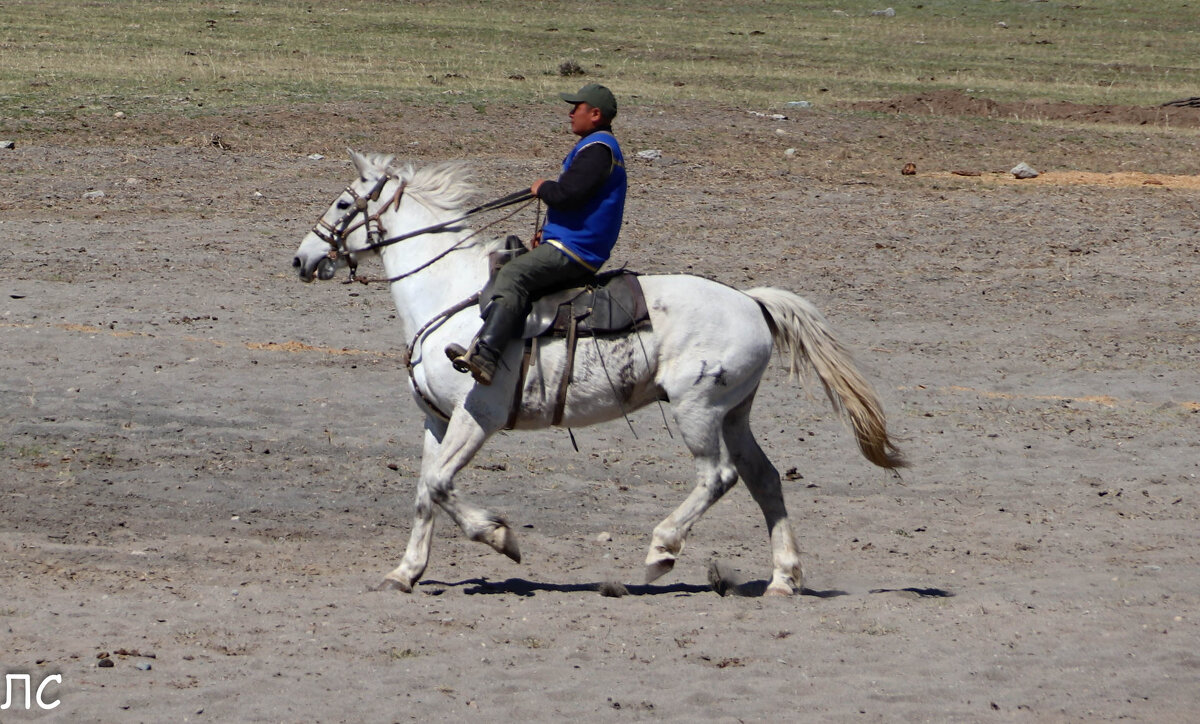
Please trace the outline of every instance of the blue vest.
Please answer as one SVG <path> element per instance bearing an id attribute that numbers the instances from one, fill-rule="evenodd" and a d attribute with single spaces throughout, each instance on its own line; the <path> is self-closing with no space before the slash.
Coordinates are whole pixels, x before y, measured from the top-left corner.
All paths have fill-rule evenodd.
<path id="1" fill-rule="evenodd" d="M 627 180 L 623 156 L 615 137 L 608 131 L 596 131 L 581 139 L 569 153 L 563 163 L 563 172 L 567 170 L 578 153 L 585 147 L 594 143 L 602 143 L 612 151 L 613 166 L 609 176 L 599 191 L 582 206 L 565 210 L 549 208 L 542 238 L 595 271 L 607 261 L 618 237 L 622 221 L 626 196 Z"/>

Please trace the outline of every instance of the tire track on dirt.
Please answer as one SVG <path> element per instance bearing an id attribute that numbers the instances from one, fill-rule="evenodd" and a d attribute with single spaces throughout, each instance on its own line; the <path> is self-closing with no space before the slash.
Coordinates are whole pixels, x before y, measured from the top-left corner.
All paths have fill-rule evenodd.
<path id="1" fill-rule="evenodd" d="M 1066 396 L 1062 395 L 1027 395 L 985 390 L 966 386 L 948 385 L 932 387 L 923 385 L 897 387 L 897 391 L 930 391 L 953 394 L 972 394 L 983 399 L 1006 400 L 1019 400 L 1091 404 L 1111 408 L 1130 408 L 1156 404 L 1118 398 L 1107 395 Z M 1161 405 L 1177 406 L 1188 411 L 1200 411 L 1200 402 L 1190 401 L 1161 403 Z"/>

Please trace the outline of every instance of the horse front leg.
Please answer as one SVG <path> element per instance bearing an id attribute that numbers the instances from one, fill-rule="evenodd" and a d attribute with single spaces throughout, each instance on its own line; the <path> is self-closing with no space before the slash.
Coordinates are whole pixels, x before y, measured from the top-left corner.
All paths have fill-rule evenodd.
<path id="1" fill-rule="evenodd" d="M 489 436 L 499 428 L 499 422 L 486 427 L 466 408 L 460 408 L 453 414 L 435 460 L 428 471 L 423 471 L 422 479 L 426 484 L 432 500 L 439 505 L 471 540 L 485 543 L 519 564 L 521 557 L 515 534 L 504 518 L 483 508 L 472 505 L 459 498 L 454 486 L 454 476 L 467 465 Z"/>
<path id="2" fill-rule="evenodd" d="M 428 418 L 426 424 L 420 477 L 417 486 L 414 521 L 409 541 L 401 565 L 387 574 L 376 590 L 398 590 L 409 593 L 426 569 L 431 553 L 433 527 L 433 502 L 427 483 L 431 467 L 436 458 L 446 431 L 446 423 L 437 418 Z"/>
<path id="3" fill-rule="evenodd" d="M 428 426 L 423 454 L 421 476 L 417 486 L 416 515 L 408 547 L 401 565 L 387 575 L 383 587 L 410 592 L 428 564 L 432 539 L 433 504 L 440 506 L 471 540 L 482 542 L 519 563 L 521 556 L 515 534 L 503 517 L 461 500 L 454 488 L 454 476 L 466 466 L 494 430 L 484 427 L 466 409 L 458 408 L 440 436 Z"/>

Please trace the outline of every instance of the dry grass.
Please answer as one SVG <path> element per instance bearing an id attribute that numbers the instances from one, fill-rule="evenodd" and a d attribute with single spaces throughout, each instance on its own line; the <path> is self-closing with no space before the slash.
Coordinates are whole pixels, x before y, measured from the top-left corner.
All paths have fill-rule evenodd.
<path id="1" fill-rule="evenodd" d="M 478 106 L 538 99 L 581 78 L 562 78 L 559 68 L 574 62 L 589 78 L 619 87 L 623 95 L 648 101 L 705 100 L 769 109 L 800 99 L 819 102 L 890 97 L 919 90 L 967 89 L 999 99 L 1049 98 L 1089 103 L 1153 104 L 1200 93 L 1200 37 L 1194 31 L 1195 4 L 1176 0 L 1141 3 L 1101 0 L 1086 3 L 938 0 L 911 3 L 893 2 L 894 17 L 872 14 L 888 4 L 872 0 L 828 2 L 738 1 L 680 2 L 668 7 L 630 0 L 604 3 L 434 0 L 415 2 L 265 0 L 248 4 L 186 0 L 154 4 L 127 0 L 81 3 L 74 0 L 6 0 L 0 17 L 0 113 L 9 118 L 109 110 L 204 112 L 221 109 L 305 102 L 381 100 L 420 104 L 456 99 Z"/>

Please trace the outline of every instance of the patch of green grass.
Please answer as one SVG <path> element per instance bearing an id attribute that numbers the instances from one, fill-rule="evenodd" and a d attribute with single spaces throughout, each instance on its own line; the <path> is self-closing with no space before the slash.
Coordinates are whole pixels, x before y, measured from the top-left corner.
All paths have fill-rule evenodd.
<path id="1" fill-rule="evenodd" d="M 594 5 L 552 0 L 384 2 L 376 0 L 219 2 L 196 0 L 148 3 L 131 0 L 5 0 L 0 18 L 0 114 L 13 117 L 104 111 L 204 113 L 220 109 L 350 100 L 421 104 L 454 100 L 476 105 L 540 101 L 558 90 L 593 79 L 611 85 L 626 99 L 657 103 L 688 99 L 774 109 L 794 100 L 828 101 L 882 98 L 931 89 L 969 90 L 999 100 L 1041 98 L 1090 103 L 1153 104 L 1196 94 L 1200 83 L 1200 44 L 1194 0 L 1043 2 L 1016 0 L 827 1 L 715 0 L 662 4 L 623 0 Z M 585 76 L 560 76 L 563 63 L 576 63 Z M 890 4 L 894 17 L 872 14 Z"/>
<path id="2" fill-rule="evenodd" d="M 58 454 L 57 451 L 49 449 L 37 444 L 27 445 L 13 445 L 0 441 L 0 454 L 9 454 L 18 459 L 39 459 Z"/>

